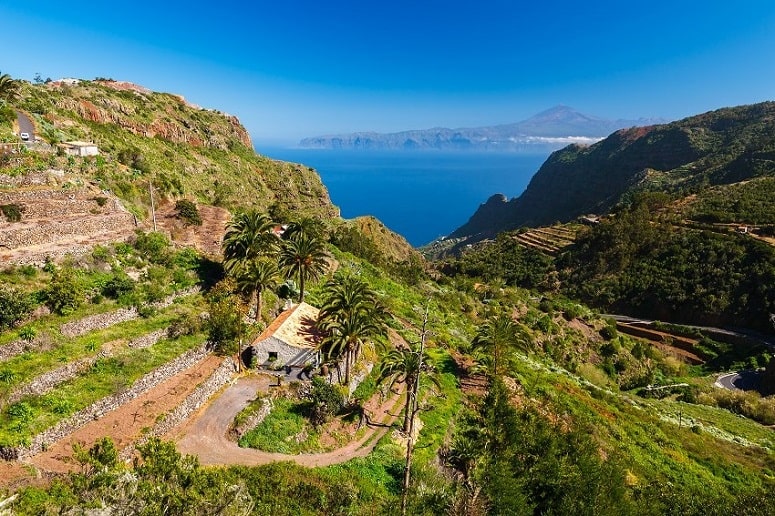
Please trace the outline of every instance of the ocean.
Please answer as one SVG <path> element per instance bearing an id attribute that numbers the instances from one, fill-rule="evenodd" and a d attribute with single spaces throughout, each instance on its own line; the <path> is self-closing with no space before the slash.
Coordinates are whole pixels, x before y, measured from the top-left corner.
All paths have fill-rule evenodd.
<path id="1" fill-rule="evenodd" d="M 376 217 L 392 230 L 404 236 L 413 246 L 418 247 L 450 233 L 466 222 L 479 206 L 493 194 L 501 193 L 511 198 L 522 193 L 531 178 L 549 154 L 442 152 L 444 151 L 386 152 L 296 149 L 292 148 L 260 148 L 256 151 L 272 158 L 299 163 L 316 169 L 328 189 L 333 203 L 339 207 L 344 218 L 371 215 Z"/>

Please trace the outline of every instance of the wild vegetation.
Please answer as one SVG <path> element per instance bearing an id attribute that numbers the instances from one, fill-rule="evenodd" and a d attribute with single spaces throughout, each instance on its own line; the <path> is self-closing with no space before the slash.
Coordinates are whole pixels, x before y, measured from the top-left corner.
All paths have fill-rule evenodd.
<path id="1" fill-rule="evenodd" d="M 674 196 L 630 196 L 613 216 L 586 230 L 573 229 L 574 241 L 551 255 L 524 246 L 513 234 L 504 234 L 426 272 L 425 264 L 372 221 L 348 223 L 333 218 L 317 177 L 306 169 L 254 156 L 235 121 L 217 113 L 187 107 L 180 98 L 91 80 L 75 86 L 21 84 L 18 103 L 33 115 L 46 139 L 95 139 L 106 152 L 102 160 L 24 153 L 1 162 L 8 176 L 55 165 L 112 190 L 143 217 L 148 180 L 164 197 L 222 204 L 234 210 L 223 241 L 223 263 L 213 262 L 155 232 L 138 232 L 130 242 L 94 248 L 91 255 L 36 266 L 9 266 L 0 273 L 0 444 L 6 449 L 20 445 L 98 399 L 125 391 L 136 379 L 205 342 L 232 357 L 239 343 L 258 335 L 288 297 L 320 307 L 326 358 L 343 365 L 343 384 L 356 375 L 363 379 L 354 392 L 318 374 L 308 385 L 294 384 L 271 399 L 272 409 L 262 422 L 241 437 L 242 445 L 282 453 L 312 453 L 343 446 L 364 433 L 366 403 L 405 388 L 397 424 L 366 457 L 314 469 L 283 462 L 257 467 L 203 467 L 194 457 L 180 455 L 172 443 L 149 438 L 130 465 L 120 460 L 117 445 L 105 439 L 75 453 L 76 471 L 54 477 L 44 486 L 0 486 L 16 514 L 74 513 L 88 511 L 187 514 L 490 514 L 771 514 L 775 440 L 767 426 L 773 422 L 772 400 L 751 394 L 728 393 L 712 387 L 717 372 L 739 364 L 767 365 L 770 351 L 757 347 L 739 347 L 697 335 L 694 351 L 703 363 L 692 367 L 670 353 L 669 343 L 648 341 L 619 332 L 615 323 L 581 303 L 640 314 L 671 315 L 674 321 L 740 322 L 765 330 L 768 312 L 775 311 L 772 248 L 747 236 L 699 230 L 684 224 Z M 22 390 L 42 375 L 78 361 L 88 365 L 43 394 Z M 108 326 L 68 333 L 68 325 L 123 308 L 132 316 Z M 265 406 L 263 396 L 236 418 L 236 427 Z M 144 348 L 128 343 L 161 330 L 165 335 Z M 195 225 L 196 211 L 180 201 L 177 214 Z M 708 137 L 697 134 L 692 145 L 708 145 Z M 172 304 L 154 304 L 178 293 Z"/>

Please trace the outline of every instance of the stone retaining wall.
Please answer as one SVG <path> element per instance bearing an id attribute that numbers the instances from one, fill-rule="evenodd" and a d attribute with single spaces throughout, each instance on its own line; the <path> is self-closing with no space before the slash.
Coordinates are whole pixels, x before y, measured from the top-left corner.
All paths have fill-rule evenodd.
<path id="1" fill-rule="evenodd" d="M 30 382 L 21 386 L 13 392 L 5 402 L 9 404 L 18 401 L 23 397 L 29 395 L 41 396 L 57 386 L 89 368 L 100 359 L 109 357 L 114 354 L 112 350 L 103 350 L 95 355 L 78 360 L 42 374 L 37 377 Z M 142 349 L 152 346 L 167 335 L 168 328 L 154 331 L 130 341 L 126 346 L 136 349 Z M 0 401 L 0 408 L 5 403 Z"/>
<path id="2" fill-rule="evenodd" d="M 135 307 L 123 308 L 114 311 L 85 317 L 79 320 L 63 324 L 60 328 L 61 334 L 67 337 L 75 337 L 80 336 L 95 330 L 104 329 L 117 324 L 131 320 L 137 319 L 140 315 Z"/>
<path id="3" fill-rule="evenodd" d="M 64 170 L 50 169 L 45 171 L 30 172 L 21 176 L 12 176 L 4 174 L 0 174 L 0 186 L 15 187 L 31 186 L 55 184 L 61 181 L 64 177 Z"/>
<path id="4" fill-rule="evenodd" d="M 31 342 L 23 339 L 18 339 L 2 346 L 0 346 L 0 361 L 8 360 L 27 351 L 38 351 L 50 349 L 51 345 L 50 339 L 43 339 L 42 336 L 34 338 Z"/>
<path id="5" fill-rule="evenodd" d="M 270 414 L 273 407 L 272 399 L 269 397 L 265 397 L 261 399 L 261 407 L 253 414 L 245 420 L 242 424 L 235 427 L 228 433 L 236 440 L 240 438 L 246 433 L 254 429 Z"/>
<path id="6" fill-rule="evenodd" d="M 116 201 L 106 202 L 102 207 L 92 199 L 78 199 L 76 200 L 56 200 L 45 202 L 22 203 L 23 208 L 22 221 L 27 221 L 33 219 L 42 219 L 55 220 L 70 219 L 77 216 L 82 218 L 96 216 L 101 216 L 105 214 L 112 213 L 125 212 Z"/>
<path id="7" fill-rule="evenodd" d="M 151 431 L 123 450 L 120 455 L 125 460 L 131 458 L 135 451 L 136 447 L 145 443 L 152 437 L 158 437 L 169 433 L 172 429 L 186 420 L 201 407 L 219 390 L 231 380 L 236 372 L 236 366 L 232 358 L 226 357 L 218 368 L 204 381 L 174 410 L 169 413 L 155 425 Z"/>
<path id="8" fill-rule="evenodd" d="M 85 188 L 75 188 L 64 190 L 52 190 L 48 189 L 42 190 L 10 191 L 0 191 L 0 204 L 15 203 L 31 202 L 51 200 L 73 200 L 91 195 L 91 191 Z"/>
<path id="9" fill-rule="evenodd" d="M 167 337 L 169 331 L 169 327 L 160 329 L 141 336 L 128 342 L 127 346 L 136 349 L 143 349 L 152 346 L 162 339 Z"/>
<path id="10" fill-rule="evenodd" d="M 23 397 L 29 395 L 33 395 L 38 396 L 43 395 L 62 383 L 74 377 L 79 373 L 91 367 L 97 360 L 111 356 L 112 352 L 108 350 L 103 350 L 93 356 L 69 363 L 63 366 L 47 372 L 35 378 L 30 382 L 21 386 L 12 393 L 8 398 L 7 403 L 14 403 Z"/>
<path id="11" fill-rule="evenodd" d="M 91 405 L 35 436 L 29 446 L 21 446 L 14 448 L 7 448 L 0 450 L 0 457 L 7 459 L 21 459 L 33 456 L 45 450 L 47 446 L 58 441 L 71 434 L 89 422 L 100 418 L 130 401 L 175 375 L 204 359 L 208 353 L 205 344 L 181 355 L 144 376 L 132 385 L 128 390 L 108 396 L 97 401 Z"/>
<path id="12" fill-rule="evenodd" d="M 139 318 L 139 314 L 136 307 L 130 308 L 123 308 L 110 312 L 89 316 L 79 320 L 63 324 L 59 329 L 63 336 L 72 337 L 80 336 L 93 331 L 107 328 L 116 324 Z M 150 305 L 157 310 L 170 306 L 177 298 L 195 294 L 202 290 L 196 286 L 181 291 L 169 296 L 162 301 Z"/>
<path id="13" fill-rule="evenodd" d="M 86 236 L 107 231 L 129 230 L 135 228 L 134 217 L 131 213 L 121 212 L 65 221 L 54 221 L 30 223 L 17 223 L 0 228 L 0 246 L 12 249 L 52 243 L 80 235 Z"/>

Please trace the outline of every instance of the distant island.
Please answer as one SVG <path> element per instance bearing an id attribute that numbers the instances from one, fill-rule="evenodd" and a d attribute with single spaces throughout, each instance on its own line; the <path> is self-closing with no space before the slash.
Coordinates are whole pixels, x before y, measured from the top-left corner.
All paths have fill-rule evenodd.
<path id="1" fill-rule="evenodd" d="M 663 123 L 664 119 L 609 120 L 581 113 L 570 107 L 561 105 L 539 113 L 528 119 L 516 123 L 484 127 L 451 129 L 447 128 L 436 128 L 421 130 L 411 130 L 387 134 L 372 132 L 366 132 L 305 138 L 300 141 L 299 147 L 311 149 L 373 150 L 454 150 L 544 152 L 556 150 L 571 144 L 594 144 L 618 129 Z"/>

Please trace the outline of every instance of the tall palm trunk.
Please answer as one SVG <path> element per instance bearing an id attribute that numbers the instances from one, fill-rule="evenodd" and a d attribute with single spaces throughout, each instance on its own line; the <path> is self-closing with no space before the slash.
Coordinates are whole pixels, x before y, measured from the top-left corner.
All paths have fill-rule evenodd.
<path id="1" fill-rule="evenodd" d="M 299 303 L 302 303 L 304 299 L 305 289 L 305 282 L 304 275 L 302 270 L 302 266 L 300 263 L 298 266 L 298 272 L 300 291 Z"/>
<path id="2" fill-rule="evenodd" d="M 348 346 L 348 348 L 345 354 L 345 385 L 349 387 L 350 381 L 351 359 L 351 351 Z"/>
<path id="3" fill-rule="evenodd" d="M 257 289 L 256 292 L 256 317 L 255 319 L 257 323 L 261 320 L 262 304 L 262 290 L 264 289 Z"/>
<path id="4" fill-rule="evenodd" d="M 408 380 L 406 383 L 406 398 L 404 419 L 403 426 L 403 432 L 407 433 L 410 431 L 412 415 L 414 411 L 414 394 L 413 383 Z"/>

